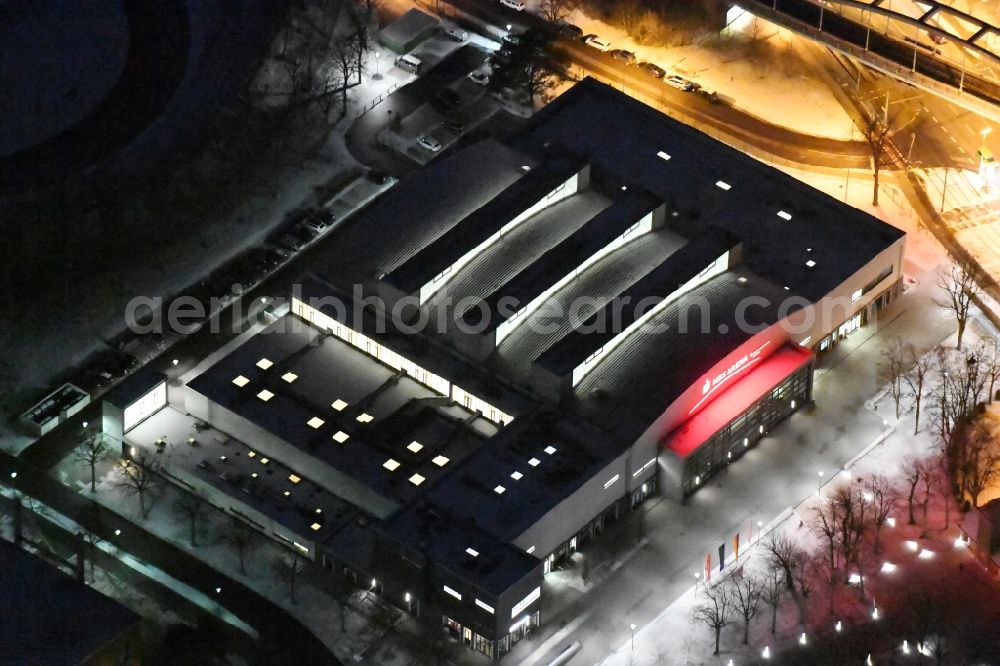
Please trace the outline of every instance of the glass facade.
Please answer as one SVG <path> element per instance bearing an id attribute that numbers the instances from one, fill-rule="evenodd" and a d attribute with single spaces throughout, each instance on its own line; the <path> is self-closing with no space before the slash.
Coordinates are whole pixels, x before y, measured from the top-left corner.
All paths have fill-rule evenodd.
<path id="1" fill-rule="evenodd" d="M 473 629 L 467 626 L 463 626 L 458 620 L 442 615 L 442 625 L 449 635 L 459 643 L 480 653 L 492 659 L 497 660 L 504 654 L 508 652 L 514 644 L 531 634 L 532 630 L 540 625 L 540 612 L 536 611 L 525 616 L 510 628 L 508 634 L 497 640 L 490 639 L 478 633 Z"/>
<path id="2" fill-rule="evenodd" d="M 695 492 L 709 478 L 727 465 L 738 459 L 751 448 L 776 424 L 798 409 L 811 399 L 812 377 L 811 362 L 788 377 L 691 453 L 685 461 L 682 489 L 685 496 Z"/>

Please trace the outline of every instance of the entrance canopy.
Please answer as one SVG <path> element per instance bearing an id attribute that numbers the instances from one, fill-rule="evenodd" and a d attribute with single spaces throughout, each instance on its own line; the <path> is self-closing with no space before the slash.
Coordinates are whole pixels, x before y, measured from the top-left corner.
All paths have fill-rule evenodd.
<path id="1" fill-rule="evenodd" d="M 810 361 L 812 354 L 805 348 L 789 343 L 772 354 L 663 439 L 661 447 L 672 452 L 680 458 L 685 458 L 713 436 L 717 432 L 743 413 L 775 387 Z"/>

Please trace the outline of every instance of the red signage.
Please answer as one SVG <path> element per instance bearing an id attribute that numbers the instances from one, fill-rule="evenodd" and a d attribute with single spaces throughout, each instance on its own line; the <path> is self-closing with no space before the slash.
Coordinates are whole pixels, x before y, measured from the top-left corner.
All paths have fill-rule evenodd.
<path id="1" fill-rule="evenodd" d="M 713 376 L 706 376 L 702 388 L 702 397 L 689 412 L 688 416 L 693 413 L 708 400 L 710 396 L 732 379 L 746 370 L 754 364 L 764 358 L 763 351 L 772 341 L 766 341 L 754 350 L 741 356 L 727 368 Z"/>

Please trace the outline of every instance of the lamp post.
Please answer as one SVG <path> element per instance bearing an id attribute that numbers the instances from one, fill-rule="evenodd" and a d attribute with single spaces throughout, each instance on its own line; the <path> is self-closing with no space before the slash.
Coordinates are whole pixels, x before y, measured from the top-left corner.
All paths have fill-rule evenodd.
<path id="1" fill-rule="evenodd" d="M 818 487 L 817 492 L 820 493 L 822 488 L 823 482 L 824 473 L 821 469 L 818 472 Z"/>
<path id="2" fill-rule="evenodd" d="M 373 80 L 378 80 L 382 77 L 379 72 L 380 54 L 379 50 L 375 50 L 374 53 L 376 65 L 376 70 L 373 76 Z"/>
<path id="3" fill-rule="evenodd" d="M 630 623 L 631 635 L 631 651 L 634 655 L 634 633 L 636 628 L 636 624 L 632 623 L 631 625 Z"/>

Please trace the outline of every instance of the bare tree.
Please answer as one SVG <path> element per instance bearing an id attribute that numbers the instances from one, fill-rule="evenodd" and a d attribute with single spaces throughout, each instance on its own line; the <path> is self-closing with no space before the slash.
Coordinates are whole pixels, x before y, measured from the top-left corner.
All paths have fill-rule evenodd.
<path id="1" fill-rule="evenodd" d="M 903 395 L 903 379 L 905 375 L 905 346 L 900 337 L 893 337 L 888 340 L 882 350 L 883 359 L 879 366 L 880 374 L 883 381 L 887 382 L 891 396 L 894 400 L 896 420 L 900 418 L 900 406 Z"/>
<path id="2" fill-rule="evenodd" d="M 956 431 L 949 446 L 950 454 L 955 460 L 962 497 L 970 500 L 973 506 L 977 506 L 981 494 L 1000 473 L 1000 457 L 991 432 L 980 421 L 968 425 L 964 425 Z"/>
<path id="3" fill-rule="evenodd" d="M 176 501 L 173 506 L 174 511 L 180 519 L 188 522 L 190 543 L 193 548 L 196 544 L 196 538 L 199 522 L 205 515 L 207 505 L 207 501 L 203 494 L 196 490 L 191 492 L 181 491 L 181 495 Z"/>
<path id="4" fill-rule="evenodd" d="M 223 540 L 237 552 L 239 563 L 239 569 L 241 574 L 246 575 L 246 557 L 249 553 L 257 544 L 257 537 L 254 529 L 239 519 L 234 518 L 225 526 L 223 534 Z"/>
<path id="5" fill-rule="evenodd" d="M 837 506 L 829 500 L 823 500 L 821 504 L 812 509 L 814 520 L 811 526 L 813 531 L 823 537 L 826 543 L 827 559 L 827 564 L 830 571 L 837 571 L 837 548 L 839 519 L 837 515 Z"/>
<path id="6" fill-rule="evenodd" d="M 298 576 L 304 568 L 304 564 L 302 558 L 296 552 L 281 554 L 274 562 L 274 571 L 277 576 L 288 583 L 291 603 L 295 603 L 296 584 Z"/>
<path id="7" fill-rule="evenodd" d="M 722 629 L 733 622 L 728 618 L 733 609 L 733 602 L 729 587 L 724 584 L 703 584 L 701 592 L 705 601 L 693 609 L 693 619 L 708 626 L 714 630 L 715 640 L 714 655 L 718 655 L 720 650 L 720 639 Z"/>
<path id="8" fill-rule="evenodd" d="M 903 469 L 903 474 L 908 490 L 907 496 L 908 516 L 908 524 L 912 525 L 916 523 L 913 508 L 916 491 L 923 474 L 923 467 L 920 459 L 912 458 L 905 462 Z"/>
<path id="9" fill-rule="evenodd" d="M 914 400 L 914 435 L 919 431 L 921 405 L 925 387 L 925 383 L 934 364 L 931 356 L 918 354 L 912 345 L 907 345 L 908 370 L 902 375 L 911 392 Z M 1000 363 L 996 366 L 1000 369 Z"/>
<path id="10" fill-rule="evenodd" d="M 954 315 L 958 327 L 956 349 L 961 350 L 963 337 L 969 318 L 969 314 L 972 303 L 982 293 L 977 281 L 977 270 L 971 261 L 958 260 L 947 270 L 939 271 L 938 284 L 944 295 L 934 301 L 938 306 L 950 311 Z"/>
<path id="11" fill-rule="evenodd" d="M 771 632 L 773 635 L 776 631 L 776 621 L 777 611 L 780 604 L 783 590 L 783 584 L 781 579 L 783 574 L 781 567 L 777 567 L 771 564 L 762 579 L 763 583 L 761 593 L 762 598 L 771 608 Z"/>
<path id="12" fill-rule="evenodd" d="M 867 503 L 863 492 L 856 483 L 838 488 L 832 493 L 830 501 L 837 521 L 836 528 L 837 545 L 844 567 L 845 577 L 849 575 L 850 566 L 856 563 L 862 538 L 867 526 Z"/>
<path id="13" fill-rule="evenodd" d="M 138 498 L 142 518 L 146 518 L 148 514 L 147 497 L 159 482 L 158 470 L 159 466 L 156 460 L 144 451 L 140 451 L 130 460 L 123 460 L 118 468 L 118 473 L 113 484 L 124 493 Z"/>
<path id="14" fill-rule="evenodd" d="M 976 357 L 978 358 L 989 381 L 989 386 L 987 398 L 987 402 L 992 402 L 995 398 L 995 388 L 997 383 L 1000 378 L 1000 343 L 995 336 L 990 336 L 980 340 L 976 347 Z"/>
<path id="15" fill-rule="evenodd" d="M 356 35 L 345 36 L 334 39 L 331 49 L 331 64 L 339 87 L 335 89 L 341 93 L 342 113 L 347 114 L 347 93 L 352 75 L 357 74 L 359 83 L 363 69 L 362 50 Z"/>
<path id="16" fill-rule="evenodd" d="M 538 11 L 541 16 L 547 21 L 554 23 L 558 22 L 564 18 L 575 9 L 580 6 L 580 0 L 541 0 Z"/>
<path id="17" fill-rule="evenodd" d="M 872 519 L 875 530 L 873 549 L 876 554 L 880 548 L 880 534 L 883 527 L 887 522 L 900 498 L 900 494 L 891 480 L 884 476 L 876 474 L 868 481 L 866 491 L 871 496 L 872 512 Z"/>
<path id="18" fill-rule="evenodd" d="M 794 580 L 794 570 L 797 565 L 801 549 L 794 540 L 787 536 L 772 533 L 764 543 L 765 555 L 770 566 L 781 570 L 784 574 L 784 582 L 789 592 L 795 593 Z"/>
<path id="19" fill-rule="evenodd" d="M 727 583 L 730 587 L 730 597 L 734 609 L 743 621 L 743 645 L 748 644 L 750 622 L 756 616 L 764 585 L 764 581 L 753 571 L 744 571 L 742 576 L 730 578 Z"/>
<path id="20" fill-rule="evenodd" d="M 96 492 L 96 466 L 101 463 L 115 456 L 102 432 L 95 432 L 85 439 L 74 452 L 73 457 L 74 461 L 82 463 L 89 467 L 91 492 Z"/>
<path id="21" fill-rule="evenodd" d="M 872 206 L 879 206 L 878 200 L 881 168 L 893 166 L 894 160 L 890 154 L 892 136 L 904 129 L 916 119 L 917 115 L 906 121 L 901 120 L 899 116 L 890 117 L 887 113 L 881 113 L 877 111 L 869 111 L 867 119 L 862 129 L 871 152 L 874 185 Z"/>

